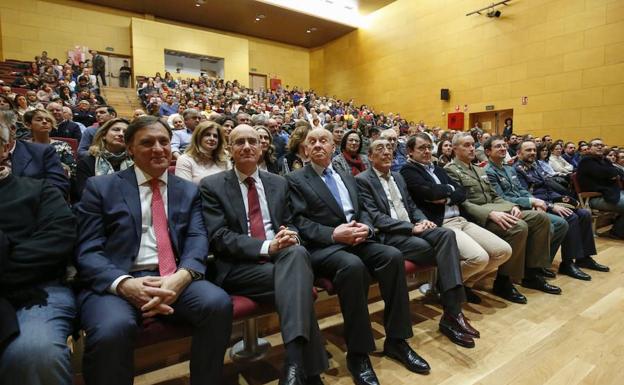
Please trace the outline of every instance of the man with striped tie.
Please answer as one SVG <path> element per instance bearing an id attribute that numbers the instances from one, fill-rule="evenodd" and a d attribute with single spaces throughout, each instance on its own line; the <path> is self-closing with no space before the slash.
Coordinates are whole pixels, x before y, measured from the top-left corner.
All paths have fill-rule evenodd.
<path id="1" fill-rule="evenodd" d="M 229 297 L 223 290 L 204 279 L 208 249 L 208 239 L 202 217 L 199 191 L 195 185 L 167 173 L 171 155 L 171 130 L 166 123 L 150 115 L 135 119 L 124 134 L 129 154 L 134 158 L 135 166 L 118 173 L 90 178 L 77 209 L 80 233 L 77 254 L 77 262 L 80 276 L 85 288 L 79 295 L 78 302 L 81 308 L 81 324 L 87 335 L 83 371 L 87 384 L 133 384 L 133 350 L 139 326 L 144 318 L 157 317 L 163 321 L 182 320 L 190 324 L 193 330 L 190 366 L 191 384 L 220 383 L 224 354 L 229 341 L 232 318 L 232 305 Z"/>

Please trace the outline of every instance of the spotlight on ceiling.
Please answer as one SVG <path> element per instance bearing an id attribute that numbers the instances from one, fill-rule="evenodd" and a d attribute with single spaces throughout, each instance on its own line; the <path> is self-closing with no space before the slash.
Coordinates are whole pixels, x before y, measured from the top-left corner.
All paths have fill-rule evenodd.
<path id="1" fill-rule="evenodd" d="M 266 16 L 262 14 L 257 14 L 255 18 L 255 21 L 258 22 L 262 21 Z"/>
<path id="2" fill-rule="evenodd" d="M 205 0 L 195 0 L 195 5 L 196 7 L 200 7 L 201 5 L 205 4 Z"/>
<path id="3" fill-rule="evenodd" d="M 484 11 L 488 11 L 485 16 L 492 18 L 498 18 L 502 15 L 501 11 L 500 11 L 494 8 L 497 6 L 502 5 L 508 6 L 508 4 L 506 4 L 512 0 L 504 0 L 496 3 L 493 3 L 490 5 L 474 11 L 467 13 L 466 16 L 471 16 L 469 15 L 477 14 L 482 15 L 483 10 Z"/>
<path id="4" fill-rule="evenodd" d="M 313 27 L 311 27 L 307 29 L 306 32 L 307 33 L 309 34 L 314 32 L 317 31 L 317 28 Z"/>

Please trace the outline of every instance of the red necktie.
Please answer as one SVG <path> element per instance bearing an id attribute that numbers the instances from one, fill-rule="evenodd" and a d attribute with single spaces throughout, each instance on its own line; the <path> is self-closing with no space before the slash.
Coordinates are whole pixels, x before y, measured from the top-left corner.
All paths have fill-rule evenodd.
<path id="1" fill-rule="evenodd" d="M 162 196 L 160 190 L 159 179 L 153 177 L 150 181 L 152 192 L 152 200 L 151 204 L 152 220 L 154 230 L 157 244 L 159 270 L 160 276 L 167 276 L 173 274 L 176 270 L 176 263 L 174 253 L 171 244 L 168 228 L 168 224 Z"/>
<path id="2" fill-rule="evenodd" d="M 250 231 L 251 237 L 263 240 L 266 240 L 266 237 L 260 204 L 257 190 L 255 185 L 255 181 L 253 177 L 249 177 L 245 179 L 248 189 L 248 215 L 250 226 Z"/>

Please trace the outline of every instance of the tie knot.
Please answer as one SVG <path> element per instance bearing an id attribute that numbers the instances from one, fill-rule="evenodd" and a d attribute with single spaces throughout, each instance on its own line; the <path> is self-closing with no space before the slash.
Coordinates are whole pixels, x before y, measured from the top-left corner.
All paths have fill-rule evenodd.
<path id="1" fill-rule="evenodd" d="M 248 177 L 245 179 L 245 183 L 250 187 L 255 185 L 255 179 L 252 177 Z"/>
<path id="2" fill-rule="evenodd" d="M 380 175 L 382 176 L 381 177 L 387 181 L 389 181 L 390 177 L 390 173 L 385 173 Z"/>
<path id="3" fill-rule="evenodd" d="M 332 171 L 329 167 L 327 168 L 323 171 L 323 175 L 326 176 L 331 176 L 333 172 Z"/>
<path id="4" fill-rule="evenodd" d="M 152 189 L 152 190 L 157 189 L 160 187 L 160 182 L 158 178 L 152 178 L 149 182 Z"/>

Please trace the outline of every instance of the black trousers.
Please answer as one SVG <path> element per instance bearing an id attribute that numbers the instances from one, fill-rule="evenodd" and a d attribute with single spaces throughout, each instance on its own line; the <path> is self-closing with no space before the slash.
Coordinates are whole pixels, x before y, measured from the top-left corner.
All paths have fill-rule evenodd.
<path id="1" fill-rule="evenodd" d="M 344 333 L 348 351 L 352 353 L 368 353 L 375 350 L 374 338 L 371 327 L 367 301 L 371 275 L 378 281 L 382 298 L 385 302 L 384 315 L 384 325 L 387 338 L 406 339 L 412 336 L 407 285 L 405 277 L 403 255 L 396 248 L 375 242 L 368 241 L 361 244 L 338 250 L 328 255 L 321 253 L 313 253 L 311 261 L 315 274 L 332 279 L 338 296 L 344 320 Z"/>
<path id="2" fill-rule="evenodd" d="M 314 311 L 313 284 L 314 278 L 307 250 L 301 246 L 292 246 L 281 251 L 271 258 L 271 261 L 263 264 L 249 263 L 234 264 L 221 285 L 228 293 L 246 296 L 260 302 L 274 302 L 280 319 L 280 326 L 283 340 L 285 344 L 290 342 L 299 337 L 303 337 L 307 342 L 304 347 L 304 368 L 306 375 L 310 376 L 320 374 L 328 367 L 328 361 L 322 337 Z"/>
<path id="3" fill-rule="evenodd" d="M 454 314 L 461 308 L 461 303 L 465 302 L 465 292 L 463 288 L 463 280 L 461 272 L 460 257 L 455 234 L 452 230 L 444 228 L 434 228 L 423 232 L 417 236 L 400 235 L 400 234 L 385 235 L 384 243 L 400 250 L 403 254 L 404 258 L 416 263 L 432 263 L 436 265 L 438 270 L 438 286 L 440 290 L 442 303 L 445 308 L 453 309 Z"/>

